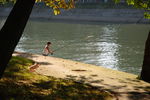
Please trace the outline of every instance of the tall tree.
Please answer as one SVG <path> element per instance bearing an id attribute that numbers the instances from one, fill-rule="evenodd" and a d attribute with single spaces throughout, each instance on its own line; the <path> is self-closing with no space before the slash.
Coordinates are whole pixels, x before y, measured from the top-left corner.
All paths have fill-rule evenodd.
<path id="1" fill-rule="evenodd" d="M 29 18 L 30 14 L 35 3 L 35 0 L 16 0 L 16 2 L 12 10 L 7 18 L 5 23 L 0 31 L 0 64 L 0 78 L 2 78 L 2 76 L 9 61 L 12 56 L 12 54 L 22 35 L 25 27 Z M 56 15 L 60 13 L 59 7 L 60 8 L 69 9 L 74 7 L 74 0 L 69 0 L 71 1 L 66 2 L 63 0 L 43 0 L 47 5 L 53 8 L 55 16 Z M 3 3 L 8 1 L 10 0 L 0 0 L 0 2 L 4 2 Z M 36 2 L 41 2 L 42 0 L 36 0 Z"/>
<path id="2" fill-rule="evenodd" d="M 1 44 L 0 51 L 0 78 L 1 78 L 6 67 L 18 42 L 19 42 L 19 40 L 22 34 L 28 19 L 32 9 L 35 2 L 35 0 L 17 0 L 17 1 L 14 6 L 7 19 L 0 32 L 0 46 Z"/>
<path id="3" fill-rule="evenodd" d="M 144 57 L 143 62 L 141 74 L 140 78 L 145 81 L 150 83 L 150 30 L 145 44 L 145 46 Z M 135 2 L 136 5 L 134 6 L 145 10 L 145 14 L 144 12 L 145 18 L 146 18 L 150 19 L 150 0 L 140 0 L 138 1 Z"/>
<path id="4" fill-rule="evenodd" d="M 150 32 L 149 32 L 145 45 L 144 59 L 143 62 L 141 74 L 141 79 L 145 81 L 150 83 Z"/>
<path id="5" fill-rule="evenodd" d="M 140 77 L 141 79 L 147 82 L 150 82 L 150 31 L 145 44 L 145 49 L 143 62 L 142 69 Z M 136 8 L 145 10 L 144 16 L 146 16 L 144 17 L 150 19 L 150 0 L 126 0 L 126 3 L 129 5 L 131 5 Z M 121 1 L 122 0 L 113 0 L 117 3 Z"/>

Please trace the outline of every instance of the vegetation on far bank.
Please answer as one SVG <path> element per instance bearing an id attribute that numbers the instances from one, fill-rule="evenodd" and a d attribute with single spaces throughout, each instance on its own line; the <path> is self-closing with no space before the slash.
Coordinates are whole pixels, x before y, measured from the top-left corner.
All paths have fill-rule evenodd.
<path id="1" fill-rule="evenodd" d="M 122 3 L 116 4 L 113 2 L 104 3 L 100 2 L 102 3 L 77 3 L 75 4 L 75 8 L 86 9 L 134 9 L 133 6 L 130 6 L 125 3 Z M 46 4 L 42 3 L 36 3 L 34 6 L 34 8 L 50 8 L 44 5 Z M 5 3 L 7 4 L 2 5 L 4 4 L 0 4 L 0 7 L 12 7 L 13 5 L 13 3 Z"/>
<path id="2" fill-rule="evenodd" d="M 25 58 L 17 57 L 13 57 L 10 61 L 8 66 L 6 70 L 2 79 L 0 79 L 0 99 L 3 100 L 110 100 L 112 99 L 112 95 L 109 93 L 103 90 L 99 90 L 98 88 L 82 83 L 75 82 L 71 80 L 67 80 L 59 79 L 52 77 L 43 76 L 29 71 L 29 66 L 30 66 L 35 62 L 33 61 Z"/>

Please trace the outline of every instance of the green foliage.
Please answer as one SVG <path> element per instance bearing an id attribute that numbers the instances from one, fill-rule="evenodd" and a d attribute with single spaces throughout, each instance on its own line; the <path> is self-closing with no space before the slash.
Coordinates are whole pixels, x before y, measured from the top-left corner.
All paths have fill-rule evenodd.
<path id="1" fill-rule="evenodd" d="M 119 3 L 121 1 L 119 0 L 114 0 L 115 3 Z"/>
<path id="2" fill-rule="evenodd" d="M 144 16 L 146 16 L 144 17 L 150 19 L 150 12 L 149 14 L 150 10 L 150 0 L 126 0 L 126 3 L 129 5 L 131 5 L 136 8 L 145 10 Z M 118 3 L 121 1 L 119 0 L 113 0 L 117 3 Z"/>
<path id="3" fill-rule="evenodd" d="M 0 4 L 5 4 L 10 2 L 15 3 L 17 1 L 15 0 L 0 0 Z"/>
<path id="4" fill-rule="evenodd" d="M 60 9 L 69 9 L 74 8 L 74 0 L 36 0 L 36 2 L 44 2 L 46 5 L 47 6 L 51 7 L 53 10 L 55 15 L 61 14 L 60 13 Z"/>
<path id="5" fill-rule="evenodd" d="M 53 10 L 55 15 L 61 14 L 60 13 L 60 9 L 70 9 L 75 7 L 74 4 L 75 6 L 74 1 L 76 0 L 35 0 L 37 4 L 39 2 L 44 2 L 46 6 L 51 7 Z M 16 0 L 0 0 L 0 4 L 4 4 L 10 2 L 16 2 Z"/>
<path id="6" fill-rule="evenodd" d="M 27 59 L 19 57 L 14 57 L 10 60 L 9 64 L 8 68 L 7 68 L 3 78 L 1 79 L 0 80 L 0 99 L 3 100 L 112 100 L 112 98 L 113 96 L 109 93 L 103 90 L 99 90 L 99 89 L 86 84 L 75 82 L 71 80 L 58 79 L 53 77 L 48 77 L 36 74 L 29 71 L 28 67 L 34 63 L 32 60 Z"/>
<path id="7" fill-rule="evenodd" d="M 150 19 L 150 13 L 149 12 L 145 12 L 144 14 L 145 18 Z"/>
<path id="8" fill-rule="evenodd" d="M 68 9 L 75 8 L 75 4 L 74 2 L 78 0 L 36 0 L 36 3 L 40 2 L 44 2 L 46 6 L 47 6 L 52 8 L 55 15 L 57 15 L 61 13 L 60 9 Z M 132 5 L 134 7 L 140 9 L 138 8 L 143 9 L 144 9 L 146 13 L 144 14 L 145 18 L 149 18 L 150 14 L 149 16 L 150 6 L 150 0 L 126 0 L 126 2 L 128 5 Z M 8 2 L 14 2 L 17 0 L 0 0 L 0 4 L 4 4 Z M 118 3 L 122 0 L 114 0 L 115 3 Z"/>
<path id="9" fill-rule="evenodd" d="M 133 7 L 128 5 L 124 3 L 120 3 L 116 4 L 115 2 L 110 2 L 106 3 L 80 3 L 76 4 L 76 8 L 85 9 L 133 9 Z"/>

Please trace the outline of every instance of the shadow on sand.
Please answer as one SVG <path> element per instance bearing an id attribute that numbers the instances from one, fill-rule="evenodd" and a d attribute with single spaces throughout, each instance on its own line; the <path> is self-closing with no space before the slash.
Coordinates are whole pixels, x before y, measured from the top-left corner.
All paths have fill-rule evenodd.
<path id="1" fill-rule="evenodd" d="M 134 83 L 135 81 L 135 84 L 141 84 L 141 86 L 139 85 L 135 85 L 133 88 L 134 91 L 130 91 L 127 86 L 128 85 L 124 85 L 120 86 L 122 85 L 117 86 L 112 84 L 107 83 L 109 84 L 104 83 L 104 80 L 103 79 L 95 80 L 91 77 L 99 77 L 98 75 L 94 74 L 92 75 L 88 76 L 90 77 L 80 76 L 76 76 L 68 75 L 67 74 L 66 79 L 72 80 L 76 80 L 78 82 L 89 84 L 91 84 L 96 87 L 100 89 L 103 89 L 110 92 L 110 93 L 114 94 L 117 99 L 118 100 L 122 100 L 118 98 L 121 97 L 119 96 L 126 95 L 126 97 L 130 100 L 150 100 L 150 86 L 145 86 L 147 87 L 142 86 L 141 81 L 137 79 L 126 79 L 133 82 L 132 83 Z M 126 92 L 118 92 L 115 90 L 119 90 L 121 89 L 126 89 Z M 131 83 L 122 81 L 119 81 L 120 83 L 131 84 Z M 106 89 L 105 87 L 107 86 L 108 88 Z M 145 92 L 138 91 L 141 90 Z"/>

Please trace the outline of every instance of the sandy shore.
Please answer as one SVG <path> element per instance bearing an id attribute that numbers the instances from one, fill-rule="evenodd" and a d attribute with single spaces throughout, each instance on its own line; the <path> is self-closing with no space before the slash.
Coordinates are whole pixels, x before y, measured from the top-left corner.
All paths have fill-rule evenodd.
<path id="1" fill-rule="evenodd" d="M 52 10 L 47 8 L 34 8 L 31 14 L 30 19 L 43 20 L 49 21 L 62 22 L 77 22 L 75 23 L 84 22 L 103 23 L 140 23 L 149 24 L 149 20 L 144 18 L 143 16 L 144 12 L 143 10 L 131 9 L 77 9 L 65 10 L 61 10 L 61 14 L 56 16 L 54 15 Z M 5 17 L 7 17 L 12 8 L 8 7 L 6 8 L 1 7 L 0 10 L 0 18 Z"/>
<path id="2" fill-rule="evenodd" d="M 87 83 L 109 91 L 115 93 L 115 94 L 117 98 L 116 100 L 150 100 L 150 94 L 149 96 L 150 88 L 150 84 L 140 80 L 138 80 L 136 75 L 131 74 L 119 71 L 113 70 L 98 66 L 87 64 L 82 63 L 74 61 L 59 58 L 51 57 L 47 56 L 47 57 L 41 55 L 24 53 L 17 53 L 17 52 L 12 55 L 14 56 L 20 56 L 28 58 L 33 60 L 36 62 L 40 63 L 40 67 L 38 67 L 35 71 L 39 74 L 48 76 L 52 76 L 58 78 L 69 79 Z"/>

